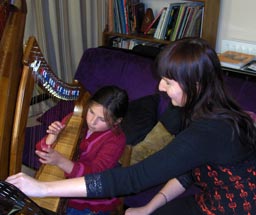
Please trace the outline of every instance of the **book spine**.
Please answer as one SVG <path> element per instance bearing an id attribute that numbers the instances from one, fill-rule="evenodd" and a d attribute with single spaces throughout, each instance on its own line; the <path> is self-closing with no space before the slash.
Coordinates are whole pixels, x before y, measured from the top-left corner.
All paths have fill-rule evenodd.
<path id="1" fill-rule="evenodd" d="M 126 32 L 125 16 L 124 9 L 123 0 L 118 0 L 118 9 L 120 18 L 121 26 L 121 33 L 125 34 Z"/>
<path id="2" fill-rule="evenodd" d="M 180 33 L 179 38 L 183 38 L 185 35 L 186 30 L 189 23 L 189 20 L 191 20 L 191 14 L 193 9 L 194 8 L 190 6 L 187 8 L 187 12 L 184 24 L 182 27 L 182 31 Z"/>
<path id="3" fill-rule="evenodd" d="M 125 21 L 125 33 L 128 34 L 130 33 L 129 22 L 128 7 L 127 0 L 120 0 L 123 1 L 123 6 Z"/>
<path id="4" fill-rule="evenodd" d="M 198 4 L 194 6 L 193 16 L 192 14 L 191 19 L 191 20 L 189 24 L 188 28 L 185 35 L 186 37 L 197 36 L 199 37 L 201 33 L 201 29 L 202 21 L 204 6 L 203 4 Z"/>
<path id="5" fill-rule="evenodd" d="M 114 0 L 114 13 L 115 19 L 114 17 L 115 25 L 115 32 L 119 33 L 123 33 L 121 31 L 121 23 L 119 14 L 118 3 L 119 0 Z"/>
<path id="6" fill-rule="evenodd" d="M 145 12 L 145 8 L 144 3 L 139 3 L 132 5 L 132 11 L 134 19 L 133 25 L 132 30 L 133 28 L 133 32 L 137 32 L 137 33 L 141 32 L 141 27 L 143 20 Z"/>
<path id="7" fill-rule="evenodd" d="M 190 10 L 186 25 L 183 32 L 183 37 L 187 37 L 189 28 L 191 24 L 191 22 L 195 12 L 195 7 L 191 7 Z"/>
<path id="8" fill-rule="evenodd" d="M 154 35 L 154 38 L 159 39 L 160 32 L 163 22 L 167 8 L 164 8 L 163 12 L 162 13 L 157 27 L 156 31 Z"/>
<path id="9" fill-rule="evenodd" d="M 159 39 L 164 39 L 167 28 L 168 21 L 170 17 L 170 11 L 171 9 L 170 4 L 166 11 L 165 14 L 166 12 L 163 22 L 162 27 L 160 31 Z"/>
<path id="10" fill-rule="evenodd" d="M 171 37 L 171 41 L 175 41 L 177 36 L 178 31 L 182 18 L 182 17 L 184 10 L 184 5 L 181 5 L 179 11 L 177 20 L 175 26 L 173 33 Z"/>
<path id="11" fill-rule="evenodd" d="M 172 15 L 171 22 L 168 28 L 167 33 L 167 39 L 170 40 L 171 40 L 171 37 L 174 31 L 175 26 L 177 21 L 178 16 L 180 7 L 180 4 L 176 4 L 172 6 L 172 13 L 171 11 Z"/>
<path id="12" fill-rule="evenodd" d="M 182 36 L 186 22 L 187 18 L 188 18 L 189 8 L 186 4 L 184 11 L 182 19 L 180 25 L 179 30 L 178 30 L 176 39 L 178 39 L 182 38 Z"/>
<path id="13" fill-rule="evenodd" d="M 108 32 L 113 32 L 114 30 L 114 13 L 113 0 L 109 0 L 108 3 Z"/>

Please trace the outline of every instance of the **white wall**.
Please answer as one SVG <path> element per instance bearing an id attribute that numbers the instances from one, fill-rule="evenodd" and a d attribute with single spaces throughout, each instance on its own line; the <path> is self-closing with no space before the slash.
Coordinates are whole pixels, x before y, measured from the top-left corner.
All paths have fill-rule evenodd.
<path id="1" fill-rule="evenodd" d="M 221 49 L 221 44 L 222 40 L 236 40 L 251 43 L 256 45 L 256 0 L 221 0 L 220 10 L 219 23 L 217 39 L 216 50 L 218 53 Z M 173 2 L 173 0 L 141 0 L 141 2 L 145 3 L 145 8 L 151 7 L 153 10 L 155 16 L 163 6 L 168 6 L 170 2 Z"/>

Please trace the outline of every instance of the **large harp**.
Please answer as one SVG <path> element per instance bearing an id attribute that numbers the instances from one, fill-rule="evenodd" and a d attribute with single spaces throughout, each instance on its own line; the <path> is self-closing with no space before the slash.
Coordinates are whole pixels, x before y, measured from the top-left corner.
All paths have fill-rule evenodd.
<path id="1" fill-rule="evenodd" d="M 24 141 L 24 136 L 28 111 L 35 82 L 51 95 L 56 98 L 63 100 L 74 100 L 75 104 L 73 114 L 70 118 L 65 128 L 57 140 L 54 148 L 69 159 L 72 159 L 76 150 L 76 147 L 81 137 L 81 133 L 84 123 L 85 105 L 90 96 L 89 93 L 84 91 L 82 86 L 76 81 L 72 84 L 68 84 L 61 81 L 52 71 L 45 59 L 35 38 L 34 37 L 30 37 L 27 42 L 23 57 L 23 68 L 19 91 L 17 99 L 15 118 L 14 129 L 12 137 L 11 156 L 10 172 L 15 173 L 19 170 L 22 153 L 20 155 L 20 142 Z M 64 172 L 56 166 L 42 165 L 37 172 L 35 177 L 40 180 L 47 181 L 58 180 L 64 178 Z M 34 201 L 40 206 L 53 211 L 57 211 L 59 206 L 60 198 L 44 198 L 36 199 L 35 197 Z"/>
<path id="2" fill-rule="evenodd" d="M 0 106 L 0 161 L 1 165 L 0 172 L 0 179 L 5 180 L 7 176 L 21 171 L 23 149 L 24 147 L 24 137 L 30 103 L 35 82 L 41 86 L 50 94 L 60 99 L 71 100 L 76 100 L 74 113 L 70 120 L 66 129 L 67 135 L 62 136 L 59 141 L 64 139 L 68 142 L 62 146 L 66 146 L 65 150 L 70 153 L 66 156 L 72 157 L 75 149 L 75 143 L 79 138 L 82 122 L 84 104 L 90 95 L 81 91 L 82 87 L 78 84 L 65 84 L 54 75 L 44 59 L 35 38 L 31 37 L 26 44 L 25 51 L 23 49 L 23 41 L 27 9 L 25 0 L 15 0 L 10 4 L 8 0 L 4 1 L 6 7 L 5 11 L 8 15 L 5 22 L 1 18 L 1 28 L 3 23 L 5 23 L 5 27 L 1 29 L 0 54 L 0 95 L 1 99 Z M 64 177 L 62 173 L 58 174 L 58 171 L 50 170 L 52 174 L 47 173 L 48 169 L 43 166 L 37 175 L 38 178 L 43 177 L 47 174 L 49 180 L 54 180 L 54 177 Z M 73 136 L 68 140 L 67 136 Z M 50 210 L 54 210 L 54 207 L 50 207 Z M 55 202 L 60 201 L 57 198 Z M 53 86 L 54 82 L 57 85 Z M 57 143 L 56 147 L 59 147 Z M 53 202 L 51 199 L 49 202 Z"/>
<path id="3" fill-rule="evenodd" d="M 26 17 L 27 10 L 26 5 L 26 1 L 22 0 L 10 1 L 5 1 L 1 1 L 1 6 L 8 8 L 2 12 L 7 13 L 7 19 L 4 26 L 1 30 L 0 53 L 0 96 L 1 100 L 0 105 L 0 161 L 1 165 L 0 172 L 0 179 L 3 180 L 9 175 L 10 153 L 14 115 L 15 111 L 16 101 L 18 90 L 22 72 L 22 65 L 23 43 L 24 32 Z M 1 25 L 3 22 L 3 17 L 1 14 Z"/>

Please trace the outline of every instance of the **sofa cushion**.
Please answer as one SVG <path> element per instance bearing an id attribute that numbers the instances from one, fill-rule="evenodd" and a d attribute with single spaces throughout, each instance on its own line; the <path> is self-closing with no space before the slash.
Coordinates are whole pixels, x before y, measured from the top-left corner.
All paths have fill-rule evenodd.
<path id="1" fill-rule="evenodd" d="M 141 161 L 151 155 L 157 152 L 163 148 L 168 144 L 171 142 L 174 137 L 174 135 L 170 134 L 163 125 L 160 120 L 146 136 L 143 140 L 133 147 L 132 151 L 131 160 L 130 164 L 132 165 Z"/>
<path id="2" fill-rule="evenodd" d="M 157 121 L 157 114 L 159 99 L 159 95 L 157 94 L 153 94 L 155 95 L 148 95 L 130 102 L 129 105 L 127 113 L 123 120 L 121 124 L 121 126 L 126 136 L 126 143 L 129 144 L 134 145 L 138 143 L 139 141 L 143 140 L 149 131 L 153 128 Z"/>

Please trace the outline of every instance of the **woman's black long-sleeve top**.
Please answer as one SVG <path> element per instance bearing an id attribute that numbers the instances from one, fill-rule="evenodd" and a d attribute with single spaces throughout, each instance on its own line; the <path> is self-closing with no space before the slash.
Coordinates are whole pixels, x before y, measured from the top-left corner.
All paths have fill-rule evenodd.
<path id="1" fill-rule="evenodd" d="M 256 193 L 256 168 L 255 153 L 248 147 L 243 146 L 240 142 L 237 133 L 233 130 L 231 125 L 226 120 L 202 119 L 191 123 L 189 127 L 179 132 L 169 145 L 160 151 L 141 162 L 127 168 L 117 168 L 109 170 L 99 174 L 89 175 L 85 176 L 88 197 L 122 196 L 124 195 L 138 192 L 150 187 L 167 181 L 172 178 L 177 178 L 186 189 L 192 183 L 197 183 L 202 187 L 203 191 L 201 196 L 197 201 L 202 210 L 209 210 L 214 207 L 221 212 L 234 209 L 233 207 L 239 207 L 238 211 L 244 211 L 244 205 L 249 202 L 254 198 L 254 208 L 255 206 L 255 197 L 253 193 Z M 175 117 L 169 122 L 169 128 L 175 130 L 175 125 L 179 125 L 179 117 Z M 231 205 L 235 202 L 240 201 L 243 195 L 243 201 L 239 204 Z M 227 193 L 233 195 L 227 197 Z M 174 109 L 176 115 L 178 110 Z M 243 193 L 246 192 L 247 196 Z"/>

